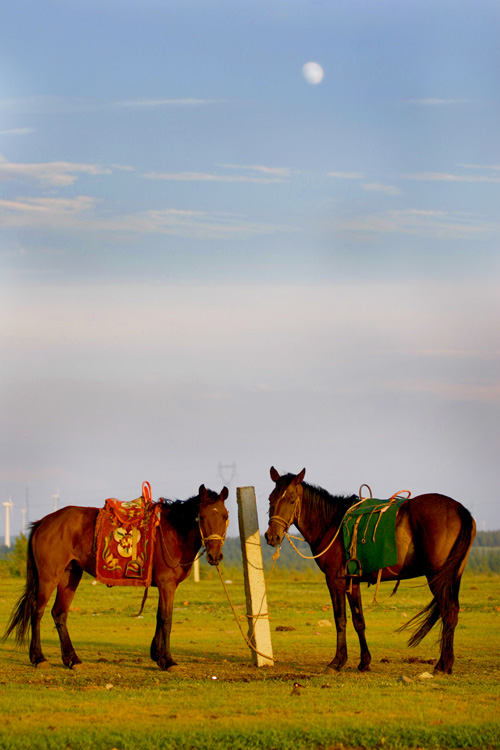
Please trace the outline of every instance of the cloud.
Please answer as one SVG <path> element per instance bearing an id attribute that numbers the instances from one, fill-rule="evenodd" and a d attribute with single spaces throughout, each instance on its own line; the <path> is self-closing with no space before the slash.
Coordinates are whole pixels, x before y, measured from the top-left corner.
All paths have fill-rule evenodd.
<path id="1" fill-rule="evenodd" d="M 172 173 L 150 172 L 143 175 L 144 178 L 154 180 L 164 180 L 188 182 L 208 182 L 231 183 L 252 183 L 261 184 L 280 183 L 284 182 L 283 177 L 268 176 L 264 177 L 258 177 L 246 175 L 229 175 L 198 172 L 186 172 Z"/>
<path id="2" fill-rule="evenodd" d="M 289 225 L 247 221 L 239 215 L 217 212 L 185 210 L 171 208 L 150 210 L 132 214 L 105 215 L 98 213 L 99 200 L 89 196 L 80 196 L 72 199 L 58 198 L 18 198 L 14 200 L 0 200 L 0 216 L 4 227 L 44 228 L 54 230 L 102 231 L 111 233 L 166 234 L 187 238 L 200 239 L 230 239 L 247 238 L 253 236 L 295 232 L 296 228 Z"/>
<path id="3" fill-rule="evenodd" d="M 340 172 L 334 171 L 328 173 L 328 176 L 331 177 L 342 179 L 357 180 L 361 180 L 366 176 L 362 173 L 354 172 Z"/>
<path id="4" fill-rule="evenodd" d="M 464 382 L 455 382 L 451 380 L 415 379 L 411 380 L 391 381 L 387 382 L 387 386 L 392 389 L 408 393 L 420 393 L 433 395 L 441 400 L 459 402 L 465 401 L 498 404 L 500 397 L 500 381 L 492 379 L 481 379 Z"/>
<path id="5" fill-rule="evenodd" d="M 428 172 L 406 175 L 405 175 L 403 179 L 421 181 L 439 181 L 450 182 L 473 183 L 500 183 L 500 177 L 493 177 L 486 175 L 459 175 L 451 173 Z"/>
<path id="6" fill-rule="evenodd" d="M 267 175 L 278 177 L 288 177 L 297 172 L 297 171 L 287 167 L 272 167 L 261 165 L 245 165 L 223 164 L 220 167 L 227 169 L 231 169 L 248 170 Z"/>
<path id="7" fill-rule="evenodd" d="M 407 101 L 413 104 L 428 106 L 441 106 L 454 105 L 467 104 L 471 101 L 467 99 L 457 99 L 435 98 L 423 98 L 421 99 L 412 99 Z"/>
<path id="8" fill-rule="evenodd" d="M 26 135 L 34 133 L 36 131 L 32 128 L 31 128 L 25 127 L 27 128 L 22 128 L 6 130 L 0 131 L 0 135 Z"/>
<path id="9" fill-rule="evenodd" d="M 139 99 L 117 102 L 115 102 L 115 106 L 135 108 L 156 108 L 168 106 L 195 106 L 219 103 L 221 103 L 225 100 L 214 100 L 193 98 L 169 99 L 160 98 L 158 99 Z"/>
<path id="10" fill-rule="evenodd" d="M 52 187 L 66 187 L 75 183 L 79 174 L 87 174 L 93 176 L 111 174 L 112 170 L 93 164 L 62 162 L 34 163 L 15 163 L 9 162 L 0 154 L 0 181 L 12 180 L 33 181 Z"/>
<path id="11" fill-rule="evenodd" d="M 488 170 L 499 171 L 500 173 L 500 164 L 498 165 L 485 165 L 463 164 L 459 164 L 460 167 L 466 169 Z"/>
<path id="12" fill-rule="evenodd" d="M 402 194 L 401 190 L 395 186 L 391 185 L 386 185 L 379 183 L 366 183 L 362 185 L 364 190 L 385 193 L 389 195 L 397 196 Z"/>
<path id="13" fill-rule="evenodd" d="M 27 114 L 42 113 L 71 113 L 101 111 L 119 108 L 154 109 L 165 107 L 191 107 L 222 103 L 226 100 L 216 100 L 196 98 L 181 98 L 177 99 L 160 97 L 156 98 L 135 99 L 111 102 L 97 99 L 70 97 L 46 96 L 42 95 L 22 98 L 6 98 L 0 99 L 0 108 L 5 111 Z"/>
<path id="14" fill-rule="evenodd" d="M 6 200 L 0 199 L 0 209 L 17 212 L 21 214 L 46 214 L 52 217 L 63 214 L 79 214 L 84 211 L 88 211 L 94 207 L 97 201 L 93 198 L 88 196 L 80 196 L 72 199 L 58 198 L 20 198 L 16 200 Z"/>
<path id="15" fill-rule="evenodd" d="M 475 215 L 461 212 L 454 212 L 412 209 L 395 210 L 374 214 L 341 218 L 335 222 L 335 228 L 341 231 L 372 235 L 376 233 L 383 234 L 402 234 L 443 239 L 465 239 L 474 237 L 489 236 L 500 234 L 500 224 L 491 222 L 485 222 L 482 218 Z"/>

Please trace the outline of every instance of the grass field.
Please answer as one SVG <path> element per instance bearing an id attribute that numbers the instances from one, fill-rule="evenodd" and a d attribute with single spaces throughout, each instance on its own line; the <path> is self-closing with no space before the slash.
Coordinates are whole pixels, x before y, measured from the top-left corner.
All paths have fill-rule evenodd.
<path id="1" fill-rule="evenodd" d="M 431 661 L 438 655 L 434 630 L 414 651 L 406 648 L 407 635 L 394 632 L 431 598 L 422 580 L 402 583 L 396 596 L 390 599 L 392 585 L 381 586 L 378 605 L 372 605 L 373 589 L 364 589 L 367 635 L 373 658 L 371 672 L 361 674 L 356 669 L 359 651 L 354 631 L 349 623 L 349 660 L 346 668 L 334 676 L 321 673 L 334 654 L 335 628 L 319 621 L 331 621 L 332 611 L 324 579 L 272 582 L 268 593 L 275 667 L 257 669 L 251 665 L 250 654 L 242 638 L 219 581 L 185 582 L 177 591 L 172 638 L 173 653 L 181 668 L 174 674 L 161 672 L 149 659 L 149 645 L 154 631 L 157 593 L 153 588 L 142 618 L 135 619 L 143 591 L 120 587 L 109 589 L 84 579 L 75 598 L 69 622 L 71 637 L 84 666 L 74 672 L 62 666 L 56 632 L 48 610 L 41 625 L 44 651 L 52 667 L 38 670 L 30 666 L 26 650 L 18 650 L 12 638 L 0 647 L 0 748 L 67 748 L 73 750 L 118 750 L 258 748 L 332 750 L 336 748 L 499 748 L 500 744 L 500 578 L 465 575 L 462 587 L 460 620 L 456 633 L 456 660 L 453 676 L 419 679 L 424 672 L 433 673 Z M 23 585 L 19 578 L 0 581 L 0 627 L 2 631 Z M 244 622 L 243 582 L 234 580 L 228 588 Z M 303 686 L 298 695 L 291 694 L 294 681 Z M 399 681 L 404 675 L 413 682 Z"/>

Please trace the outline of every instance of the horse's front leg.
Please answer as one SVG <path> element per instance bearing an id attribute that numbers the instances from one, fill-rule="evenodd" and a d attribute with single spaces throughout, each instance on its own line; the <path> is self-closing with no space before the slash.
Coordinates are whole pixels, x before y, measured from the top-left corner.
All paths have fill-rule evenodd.
<path id="1" fill-rule="evenodd" d="M 159 597 L 156 632 L 151 645 L 151 658 L 158 663 L 158 666 L 163 670 L 168 670 L 177 665 L 172 658 L 170 648 L 170 638 L 172 623 L 173 606 L 176 587 L 176 582 L 172 577 L 166 580 L 158 581 Z"/>
<path id="2" fill-rule="evenodd" d="M 154 637 L 153 637 L 150 649 L 150 655 L 152 660 L 158 663 L 159 659 L 159 654 L 164 652 L 164 639 L 163 634 L 161 613 L 160 602 L 158 604 L 156 619 L 156 628 Z"/>
<path id="3" fill-rule="evenodd" d="M 359 583 L 352 582 L 352 592 L 347 588 L 347 596 L 351 610 L 353 623 L 355 629 L 359 640 L 361 652 L 361 660 L 358 666 L 358 670 L 363 672 L 369 670 L 369 666 L 371 661 L 371 655 L 368 648 L 365 633 L 365 624 Z"/>
<path id="4" fill-rule="evenodd" d="M 325 671 L 328 672 L 338 671 L 344 666 L 347 660 L 346 626 L 347 622 L 346 611 L 346 580 L 327 574 L 327 583 L 331 597 L 337 634 L 337 638 L 336 653 L 334 658 L 327 667 Z"/>

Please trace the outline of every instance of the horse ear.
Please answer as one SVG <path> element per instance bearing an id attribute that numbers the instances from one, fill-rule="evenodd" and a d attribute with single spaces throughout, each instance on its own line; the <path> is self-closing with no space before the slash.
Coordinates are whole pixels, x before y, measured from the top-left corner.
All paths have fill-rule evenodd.
<path id="1" fill-rule="evenodd" d="M 280 476 L 276 469 L 275 469 L 273 465 L 270 469 L 270 475 L 272 480 L 276 483 L 277 483 L 280 478 Z"/>
<path id="2" fill-rule="evenodd" d="M 297 485 L 303 482 L 306 471 L 305 467 L 298 475 L 297 474 L 293 481 L 294 484 Z"/>
<path id="3" fill-rule="evenodd" d="M 221 492 L 220 496 L 223 501 L 225 501 L 227 498 L 229 494 L 229 491 L 227 487 L 225 486 L 224 486 Z"/>
<path id="4" fill-rule="evenodd" d="M 200 500 L 206 498 L 207 492 L 204 484 L 201 484 L 199 488 L 199 494 Z"/>

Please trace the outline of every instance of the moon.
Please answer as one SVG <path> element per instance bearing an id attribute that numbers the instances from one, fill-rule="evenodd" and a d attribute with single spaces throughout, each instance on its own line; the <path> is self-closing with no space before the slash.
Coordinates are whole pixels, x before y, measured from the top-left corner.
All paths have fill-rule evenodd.
<path id="1" fill-rule="evenodd" d="M 312 85 L 318 85 L 322 80 L 324 75 L 324 71 L 321 65 L 316 62 L 311 61 L 304 64 L 302 70 L 303 76 L 308 83 Z"/>

